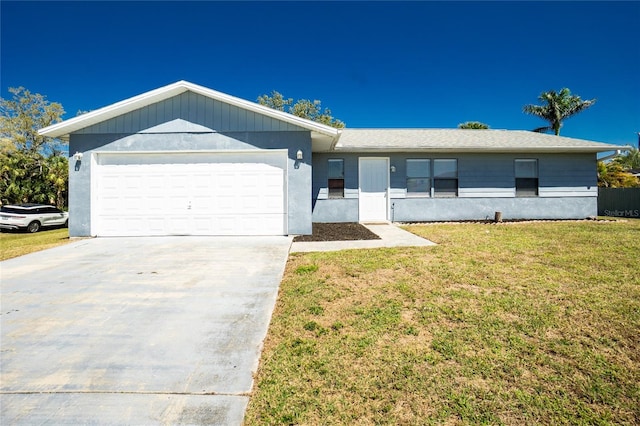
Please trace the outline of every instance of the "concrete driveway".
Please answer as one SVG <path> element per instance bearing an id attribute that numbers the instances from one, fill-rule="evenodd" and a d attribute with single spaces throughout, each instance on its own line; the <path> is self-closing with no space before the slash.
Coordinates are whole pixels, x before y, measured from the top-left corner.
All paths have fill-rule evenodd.
<path id="1" fill-rule="evenodd" d="M 1 263 L 1 375 L 0 386 L 1 424 L 205 424 L 236 425 L 241 423 L 276 297 L 291 242 L 290 237 L 138 237 L 88 239 Z"/>

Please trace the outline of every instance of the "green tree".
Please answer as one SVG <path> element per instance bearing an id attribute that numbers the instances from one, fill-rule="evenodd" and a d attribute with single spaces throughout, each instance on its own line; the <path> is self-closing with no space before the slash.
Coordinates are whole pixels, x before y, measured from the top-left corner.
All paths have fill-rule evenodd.
<path id="1" fill-rule="evenodd" d="M 259 104 L 284 112 L 288 112 L 288 109 L 293 105 L 293 99 L 289 98 L 285 99 L 282 94 L 274 90 L 272 91 L 270 96 L 266 94 L 264 95 L 258 96 L 257 100 Z"/>
<path id="2" fill-rule="evenodd" d="M 619 155 L 614 158 L 613 162 L 620 165 L 624 170 L 636 169 L 640 169 L 640 150 L 637 148 L 631 148 L 623 155 Z"/>
<path id="3" fill-rule="evenodd" d="M 489 129 L 488 125 L 484 123 L 476 121 L 466 121 L 468 122 L 458 124 L 458 128 L 461 129 Z"/>
<path id="4" fill-rule="evenodd" d="M 292 98 L 286 98 L 281 94 L 275 90 L 269 95 L 262 95 L 257 98 L 259 104 L 303 118 L 322 123 L 323 124 L 337 128 L 341 128 L 345 127 L 345 123 L 340 120 L 333 117 L 330 109 L 326 108 L 322 109 L 321 101 L 315 100 L 300 99 L 294 103 Z"/>
<path id="5" fill-rule="evenodd" d="M 62 116 L 65 112 L 61 104 L 47 101 L 43 95 L 34 94 L 22 87 L 8 89 L 13 95 L 12 99 L 0 99 L 0 132 L 2 139 L 10 139 L 21 152 L 39 152 L 45 155 L 62 152 L 65 144 L 60 140 L 42 136 L 38 134 L 38 130 L 60 121 Z"/>
<path id="6" fill-rule="evenodd" d="M 640 187 L 640 179 L 634 176 L 630 173 L 624 170 L 622 166 L 614 161 L 607 162 L 598 161 L 597 165 L 598 179 L 598 187 L 617 188 Z"/>
<path id="7" fill-rule="evenodd" d="M 523 112 L 529 114 L 534 115 L 541 118 L 549 123 L 549 125 L 537 128 L 532 131 L 537 132 L 545 132 L 552 131 L 558 136 L 564 120 L 592 106 L 596 101 L 596 99 L 588 100 L 583 100 L 578 96 L 572 94 L 568 88 L 564 88 L 557 92 L 552 90 L 541 94 L 538 98 L 544 105 L 534 105 L 530 104 L 523 107 Z"/>
<path id="8" fill-rule="evenodd" d="M 67 203 L 67 198 L 69 171 L 69 165 L 68 158 L 63 155 L 52 155 L 45 159 L 45 172 L 46 180 L 49 184 L 47 187 L 47 193 L 50 203 L 54 204 L 59 208 L 63 208 Z"/>
<path id="9" fill-rule="evenodd" d="M 33 94 L 22 87 L 8 89 L 13 96 L 11 100 L 0 98 L 0 202 L 7 203 L 33 202 L 54 204 L 61 208 L 65 203 L 66 191 L 68 179 L 68 161 L 63 152 L 65 145 L 62 141 L 37 134 L 39 129 L 60 121 L 64 111 L 61 104 L 47 101 L 45 97 L 39 94 Z"/>

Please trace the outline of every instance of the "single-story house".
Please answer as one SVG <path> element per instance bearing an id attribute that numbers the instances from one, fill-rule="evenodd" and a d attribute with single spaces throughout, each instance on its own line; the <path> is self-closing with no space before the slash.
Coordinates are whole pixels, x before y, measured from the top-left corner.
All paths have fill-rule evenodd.
<path id="1" fill-rule="evenodd" d="M 596 153 L 620 148 L 614 145 L 524 131 L 441 129 L 337 129 L 184 81 L 178 82 L 41 129 L 39 134 L 69 140 L 69 231 L 71 236 L 222 235 L 268 235 L 311 234 L 313 222 L 358 222 L 471 220 L 493 218 L 497 210 L 506 219 L 577 219 L 597 215 Z"/>

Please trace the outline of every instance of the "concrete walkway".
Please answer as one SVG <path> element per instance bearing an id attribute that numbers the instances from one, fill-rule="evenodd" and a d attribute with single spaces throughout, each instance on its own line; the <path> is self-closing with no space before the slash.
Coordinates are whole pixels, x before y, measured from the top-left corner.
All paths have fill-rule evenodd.
<path id="1" fill-rule="evenodd" d="M 367 224 L 363 225 L 382 239 L 376 240 L 334 241 L 318 242 L 293 242 L 291 247 L 290 252 L 305 252 L 334 251 L 352 249 L 362 249 L 388 247 L 409 247 L 432 246 L 437 244 L 404 230 L 393 224 Z"/>

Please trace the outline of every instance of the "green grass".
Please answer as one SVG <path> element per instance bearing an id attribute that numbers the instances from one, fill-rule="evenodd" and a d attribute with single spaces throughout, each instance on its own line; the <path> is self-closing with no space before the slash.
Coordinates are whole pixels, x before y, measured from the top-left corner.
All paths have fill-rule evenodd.
<path id="1" fill-rule="evenodd" d="M 63 228 L 59 229 L 49 229 L 41 231 L 37 233 L 0 233 L 0 261 L 16 257 L 38 251 L 69 243 L 68 229 Z"/>
<path id="2" fill-rule="evenodd" d="M 440 244 L 434 247 L 344 251 L 329 253 L 294 254 L 290 256 L 245 419 L 247 425 L 292 424 L 640 424 L 640 221 L 616 222 L 560 222 L 550 223 L 423 225 L 406 228 Z"/>

